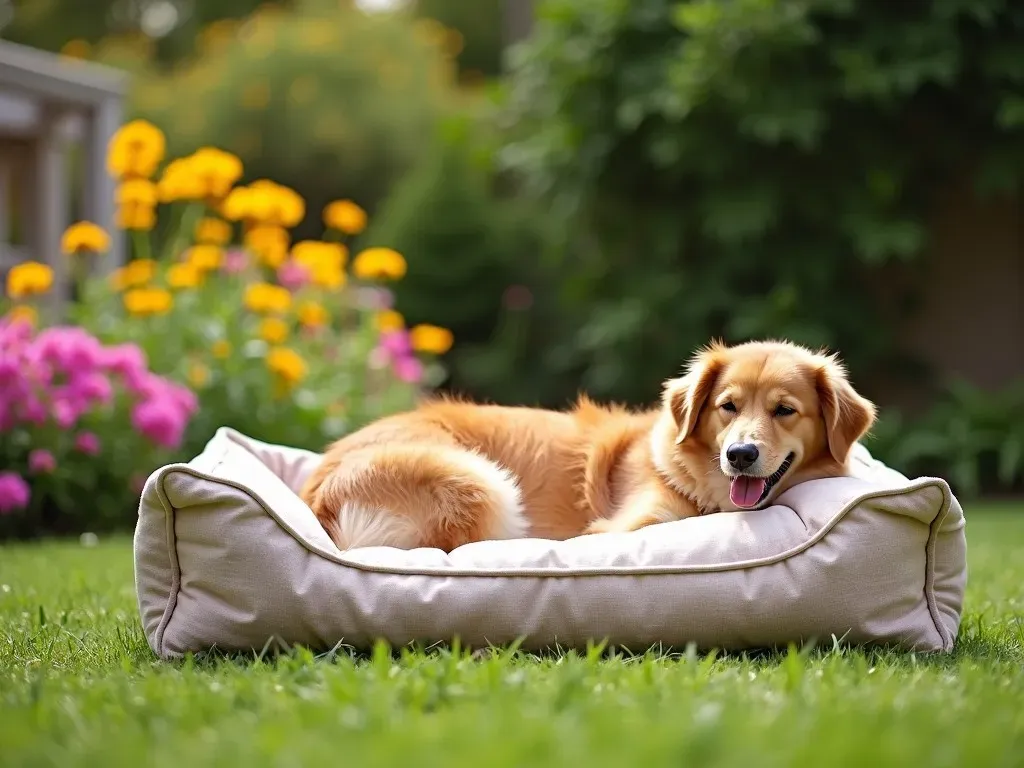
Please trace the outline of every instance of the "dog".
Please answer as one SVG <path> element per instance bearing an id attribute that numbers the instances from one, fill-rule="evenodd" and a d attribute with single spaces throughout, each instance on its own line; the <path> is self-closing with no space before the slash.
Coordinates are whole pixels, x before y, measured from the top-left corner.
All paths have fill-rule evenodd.
<path id="1" fill-rule="evenodd" d="M 331 444 L 299 493 L 340 550 L 369 546 L 428 547 L 449 551 L 470 542 L 531 537 L 561 540 L 582 535 L 634 531 L 646 526 L 706 514 L 755 510 L 769 505 L 787 488 L 810 479 L 847 475 L 851 448 L 868 433 L 876 418 L 876 406 L 854 390 L 838 357 L 783 341 L 751 341 L 731 347 L 716 341 L 695 352 L 679 377 L 664 382 L 659 405 L 639 412 L 616 405 L 600 405 L 581 395 L 574 407 L 565 411 L 471 403 L 448 397 L 428 400 L 409 411 L 382 418 Z"/>

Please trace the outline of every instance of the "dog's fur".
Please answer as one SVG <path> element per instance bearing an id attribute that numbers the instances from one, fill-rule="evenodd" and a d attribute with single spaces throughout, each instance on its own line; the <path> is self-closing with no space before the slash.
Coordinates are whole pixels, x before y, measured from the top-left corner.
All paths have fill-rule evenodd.
<path id="1" fill-rule="evenodd" d="M 652 524 L 714 512 L 737 511 L 740 507 L 730 499 L 730 485 L 737 474 L 767 478 L 791 455 L 791 467 L 754 507 L 764 507 L 790 486 L 808 479 L 844 475 L 850 449 L 873 425 L 876 407 L 853 390 L 838 359 L 788 343 L 767 341 L 729 347 L 716 342 L 696 353 L 683 376 L 665 382 L 660 407 L 642 412 L 595 404 L 583 396 L 569 412 L 467 403 L 448 399 L 429 401 L 410 411 L 381 419 L 331 445 L 300 493 L 336 544 L 342 549 L 380 545 L 404 548 L 433 547 L 448 551 L 472 541 L 526 537 L 564 539 L 587 533 L 634 530 Z M 725 457 L 729 445 L 741 442 L 757 446 L 758 460 L 740 473 Z"/>

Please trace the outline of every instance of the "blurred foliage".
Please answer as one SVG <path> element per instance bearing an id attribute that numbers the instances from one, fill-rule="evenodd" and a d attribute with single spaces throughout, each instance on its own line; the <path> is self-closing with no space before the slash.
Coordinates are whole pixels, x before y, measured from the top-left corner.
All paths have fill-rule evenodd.
<path id="1" fill-rule="evenodd" d="M 501 74 L 503 45 L 502 32 L 502 0 L 476 0 L 469 2 L 462 0 L 416 0 L 414 8 L 417 16 L 435 20 L 448 29 L 457 31 L 458 35 L 451 40 L 450 44 L 457 48 L 457 61 L 460 72 L 472 83 L 478 76 L 491 77 Z"/>
<path id="2" fill-rule="evenodd" d="M 946 0 L 934 4 L 814 0 L 693 0 L 549 0 L 539 3 L 533 36 L 515 51 L 505 116 L 513 135 L 502 153 L 503 166 L 521 173 L 530 193 L 546 201 L 561 224 L 555 265 L 561 277 L 559 305 L 569 337 L 547 339 L 569 370 L 582 370 L 582 379 L 566 378 L 565 385 L 628 401 L 649 401 L 691 348 L 718 334 L 728 340 L 773 335 L 840 350 L 859 380 L 894 365 L 902 358 L 887 331 L 899 322 L 905 296 L 878 305 L 869 284 L 883 265 L 917 260 L 928 242 L 924 220 L 937 187 L 967 171 L 980 193 L 1015 190 L 1024 158 L 1024 60 L 1016 54 L 1024 36 L 1024 6 L 1000 0 Z"/>
<path id="3" fill-rule="evenodd" d="M 458 343 L 445 361 L 451 370 L 446 388 L 504 402 L 537 402 L 559 396 L 546 364 L 535 356 L 544 347 L 537 335 L 543 331 L 534 293 L 549 281 L 538 270 L 538 256 L 547 238 L 548 221 L 536 207 L 508 195 L 493 170 L 493 134 L 479 115 L 464 115 L 447 120 L 422 164 L 398 184 L 380 211 L 370 236 L 374 242 L 392 247 L 409 256 L 409 272 L 393 291 L 407 321 L 439 323 L 453 330 Z"/>
<path id="4" fill-rule="evenodd" d="M 405 15 L 369 15 L 336 5 L 333 11 L 313 10 L 307 14 L 263 10 L 236 27 L 226 25 L 208 34 L 203 56 L 169 76 L 156 75 L 139 82 L 133 98 L 134 113 L 167 127 L 169 151 L 176 154 L 199 143 L 217 146 L 237 154 L 245 164 L 247 179 L 272 178 L 301 192 L 312 213 L 296 231 L 301 238 L 318 231 L 317 211 L 336 197 L 352 198 L 371 211 L 399 179 L 417 162 L 428 146 L 438 120 L 454 104 L 453 64 L 433 30 L 411 22 Z M 181 94 L 188 94 L 188 109 L 182 109 Z"/>
<path id="5" fill-rule="evenodd" d="M 920 418 L 909 420 L 893 412 L 884 414 L 867 445 L 876 456 L 911 476 L 935 476 L 947 478 L 956 493 L 971 498 L 984 491 L 1020 492 L 1024 487 L 1024 379 L 998 392 L 984 391 L 961 381 L 952 381 L 934 406 Z"/>
<path id="6" fill-rule="evenodd" d="M 271 6 L 263 0 L 87 0 L 15 0 L 11 22 L 0 31 L 3 38 L 54 52 L 64 49 L 75 56 L 90 57 L 92 49 L 120 41 L 130 41 L 146 49 L 147 58 L 160 65 L 172 65 L 200 52 L 204 30 L 217 21 L 242 19 L 258 8 Z M 296 4 L 291 0 L 275 0 L 273 7 L 288 8 Z"/>

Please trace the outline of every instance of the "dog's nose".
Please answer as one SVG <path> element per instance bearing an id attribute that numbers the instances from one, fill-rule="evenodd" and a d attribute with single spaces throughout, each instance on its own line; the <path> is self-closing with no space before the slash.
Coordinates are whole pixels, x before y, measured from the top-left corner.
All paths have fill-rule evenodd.
<path id="1" fill-rule="evenodd" d="M 741 471 L 747 469 L 756 462 L 759 456 L 759 452 L 756 446 L 751 443 L 734 443 L 727 448 L 726 455 L 727 459 L 730 465 L 734 468 Z"/>

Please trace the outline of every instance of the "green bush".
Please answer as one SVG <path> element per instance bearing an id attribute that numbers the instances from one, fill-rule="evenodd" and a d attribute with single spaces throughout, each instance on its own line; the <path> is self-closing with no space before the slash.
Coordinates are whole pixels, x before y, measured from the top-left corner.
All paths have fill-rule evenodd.
<path id="1" fill-rule="evenodd" d="M 961 382 L 950 383 L 937 403 L 918 419 L 908 419 L 897 413 L 884 415 L 875 430 L 873 439 L 866 443 L 876 456 L 911 476 L 929 475 L 947 478 L 958 494 L 973 497 L 985 492 L 1019 492 L 1024 486 L 1024 379 L 997 392 L 985 391 Z"/>
<path id="2" fill-rule="evenodd" d="M 861 381 L 902 357 L 888 330 L 902 318 L 903 301 L 877 306 L 871 280 L 886 263 L 917 259 L 928 241 L 925 223 L 937 187 L 966 169 L 984 192 L 1016 187 L 1024 159 L 1024 103 L 1019 95 L 1024 73 L 1017 51 L 1024 38 L 1024 6 L 992 0 L 915 4 L 838 0 L 690 0 L 547 0 L 538 4 L 534 35 L 516 52 L 506 117 L 514 132 L 501 155 L 506 167 L 520 172 L 531 193 L 548 202 L 564 233 L 560 256 L 560 310 L 574 334 L 558 342 L 583 373 L 580 384 L 600 396 L 647 402 L 690 350 L 715 335 L 731 340 L 772 335 L 839 349 Z"/>
<path id="3" fill-rule="evenodd" d="M 489 400 L 508 402 L 549 401 L 558 371 L 527 359 L 538 349 L 537 334 L 553 330 L 540 327 L 536 295 L 544 295 L 541 257 L 548 221 L 541 211 L 504 193 L 492 166 L 491 133 L 479 114 L 448 120 L 422 164 L 398 184 L 387 199 L 369 233 L 374 242 L 395 248 L 409 257 L 409 272 L 394 289 L 396 301 L 408 323 L 438 323 L 453 330 L 457 344 L 446 359 L 451 373 L 445 387 Z"/>
<path id="4" fill-rule="evenodd" d="M 501 74 L 503 49 L 502 28 L 502 0 L 476 0 L 470 3 L 463 0 L 416 0 L 414 8 L 417 16 L 434 20 L 450 30 L 457 30 L 458 35 L 453 42 L 457 42 L 454 52 L 460 71 L 491 77 Z"/>
<path id="5" fill-rule="evenodd" d="M 169 152 L 179 155 L 197 145 L 215 145 L 239 155 L 246 167 L 246 179 L 271 178 L 296 190 L 307 200 L 309 216 L 296 230 L 297 237 L 313 236 L 320 228 L 318 213 L 326 203 L 341 196 L 354 199 L 371 212 L 390 189 L 425 152 L 438 119 L 449 109 L 454 66 L 439 42 L 423 39 L 407 15 L 369 15 L 334 4 L 333 9 L 289 12 L 267 10 L 254 14 L 233 34 L 173 76 L 141 83 L 133 97 L 133 112 L 167 128 Z"/>

